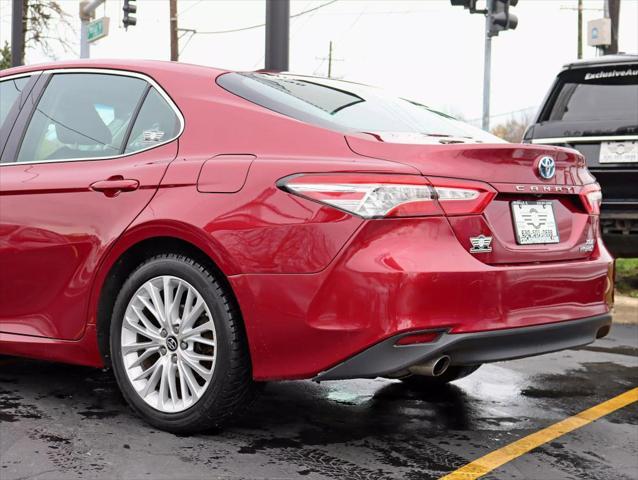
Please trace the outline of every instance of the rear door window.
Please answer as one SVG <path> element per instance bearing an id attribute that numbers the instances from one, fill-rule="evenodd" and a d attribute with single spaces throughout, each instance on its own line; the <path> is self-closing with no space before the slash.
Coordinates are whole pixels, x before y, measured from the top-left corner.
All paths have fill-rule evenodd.
<path id="1" fill-rule="evenodd" d="M 130 153 L 142 150 L 165 142 L 175 137 L 179 134 L 180 124 L 179 118 L 169 104 L 154 87 L 148 93 L 131 131 L 129 139 L 126 146 L 125 153 Z"/>
<path id="2" fill-rule="evenodd" d="M 130 123 L 148 87 L 146 80 L 127 76 L 91 73 L 65 73 L 53 75 L 34 112 L 26 131 L 18 156 L 17 162 L 32 162 L 77 159 L 108 157 L 121 154 L 128 135 Z"/>
<path id="3" fill-rule="evenodd" d="M 10 111 L 18 102 L 23 89 L 27 84 L 30 78 L 29 76 L 28 76 L 0 81 L 0 129 L 3 127 Z"/>

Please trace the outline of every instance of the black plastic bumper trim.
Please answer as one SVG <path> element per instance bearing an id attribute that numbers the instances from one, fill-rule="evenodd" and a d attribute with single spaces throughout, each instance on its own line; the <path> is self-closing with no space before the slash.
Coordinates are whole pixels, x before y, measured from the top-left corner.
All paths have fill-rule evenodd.
<path id="1" fill-rule="evenodd" d="M 587 345 L 596 339 L 601 328 L 611 325 L 612 320 L 611 313 L 592 317 L 533 326 L 471 333 L 451 334 L 443 331 L 435 342 L 423 344 L 396 346 L 396 342 L 399 338 L 419 332 L 411 332 L 399 334 L 382 341 L 327 370 L 318 374 L 313 380 L 318 381 L 357 378 L 371 378 L 388 375 L 405 370 L 411 366 L 424 362 L 436 356 L 450 355 L 452 365 L 472 365 L 528 357 Z"/>

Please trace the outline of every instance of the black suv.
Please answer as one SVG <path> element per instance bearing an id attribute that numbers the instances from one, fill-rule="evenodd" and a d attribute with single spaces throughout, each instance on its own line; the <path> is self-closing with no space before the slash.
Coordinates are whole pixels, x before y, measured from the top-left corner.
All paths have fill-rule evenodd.
<path id="1" fill-rule="evenodd" d="M 596 59 L 567 64 L 558 75 L 542 105 L 535 120 L 525 132 L 524 141 L 529 143 L 565 146 L 577 149 L 586 157 L 588 165 L 602 187 L 603 199 L 601 214 L 601 228 L 605 242 L 611 252 L 617 257 L 638 257 L 638 55 L 626 55 L 602 56 Z"/>

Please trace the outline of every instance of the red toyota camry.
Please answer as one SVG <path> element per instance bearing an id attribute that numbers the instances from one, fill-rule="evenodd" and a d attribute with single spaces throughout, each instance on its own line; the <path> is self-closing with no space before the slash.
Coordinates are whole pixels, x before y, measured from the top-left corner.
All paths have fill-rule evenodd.
<path id="1" fill-rule="evenodd" d="M 231 72 L 183 64 L 143 61 L 84 61 L 9 69 L 0 73 L 0 353 L 113 369 L 121 390 L 130 405 L 151 424 L 174 432 L 190 432 L 221 425 L 249 403 L 260 381 L 290 379 L 396 378 L 423 390 L 468 375 L 484 363 L 529 356 L 585 345 L 609 333 L 613 295 L 613 261 L 599 237 L 600 190 L 578 151 L 547 146 L 510 144 L 420 104 L 368 86 L 322 78 L 260 72 Z"/>

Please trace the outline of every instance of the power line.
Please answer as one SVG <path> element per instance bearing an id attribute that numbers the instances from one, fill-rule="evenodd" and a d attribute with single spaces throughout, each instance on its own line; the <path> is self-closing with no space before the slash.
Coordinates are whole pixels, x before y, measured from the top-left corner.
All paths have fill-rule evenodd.
<path id="1" fill-rule="evenodd" d="M 211 31 L 197 31 L 196 33 L 204 35 L 234 33 L 263 27 L 267 24 L 263 23 L 258 24 L 245 27 L 238 28 L 225 30 Z M 294 18 L 310 13 L 327 6 L 337 2 L 339 0 L 330 0 L 320 5 L 289 16 L 290 18 Z"/>
<path id="2" fill-rule="evenodd" d="M 489 119 L 494 118 L 501 117 L 523 112 L 533 109 L 537 109 L 537 106 L 529 106 L 524 108 L 506 112 L 492 115 L 490 115 Z M 471 123 L 480 121 L 483 117 L 480 117 L 472 119 L 468 120 L 465 120 L 466 123 Z"/>
<path id="3" fill-rule="evenodd" d="M 354 20 L 346 30 L 339 35 L 338 39 L 340 39 L 347 33 L 356 25 L 368 8 L 367 4 L 364 4 L 362 9 Z M 313 75 L 316 75 L 320 70 L 324 63 L 327 59 L 327 57 L 323 57 L 318 67 L 313 71 Z M 340 61 L 342 60 L 344 59 L 340 59 Z"/>
<path id="4" fill-rule="evenodd" d="M 182 11 L 178 12 L 178 16 L 180 16 L 184 14 L 196 6 L 202 3 L 205 0 L 198 0 L 193 4 L 183 9 Z"/>

